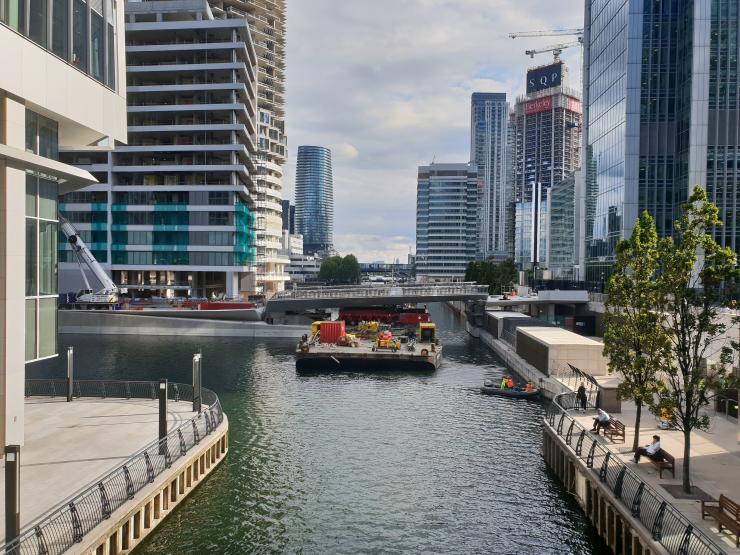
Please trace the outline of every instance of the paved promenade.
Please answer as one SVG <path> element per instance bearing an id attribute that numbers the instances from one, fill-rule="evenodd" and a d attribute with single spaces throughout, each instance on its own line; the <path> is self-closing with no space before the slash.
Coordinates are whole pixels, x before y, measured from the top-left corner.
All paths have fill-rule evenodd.
<path id="1" fill-rule="evenodd" d="M 651 485 L 677 507 L 696 525 L 726 549 L 727 553 L 740 554 L 740 549 L 735 549 L 735 538 L 725 531 L 720 536 L 715 520 L 701 520 L 701 504 L 698 500 L 676 499 L 662 486 L 669 484 L 681 484 L 683 456 L 683 432 L 657 429 L 658 421 L 649 411 L 643 409 L 640 436 L 640 445 L 650 444 L 653 433 L 660 436 L 662 448 L 676 458 L 676 479 L 664 470 L 662 480 L 648 459 L 642 458 L 639 464 L 628 462 L 632 457 L 631 448 L 634 436 L 635 405 L 630 402 L 622 402 L 622 413 L 612 415 L 626 425 L 626 443 L 614 443 L 600 436 L 599 441 L 605 444 L 634 470 L 640 473 L 644 480 Z M 698 431 L 692 434 L 691 461 L 691 471 L 692 483 L 717 500 L 721 493 L 740 503 L 740 428 L 736 420 L 718 415 L 713 417 L 710 429 L 706 432 Z M 595 411 L 589 411 L 576 419 L 585 427 L 591 428 Z"/>
<path id="2" fill-rule="evenodd" d="M 21 450 L 21 529 L 98 478 L 117 467 L 158 437 L 158 400 L 81 398 L 67 404 L 64 398 L 29 398 L 25 405 L 25 445 Z M 191 403 L 170 401 L 168 407 L 168 428 L 173 429 L 194 416 Z M 4 537 L 4 505 L 0 504 L 0 529 Z M 0 498 L 4 498 L 4 481 L 0 480 Z"/>

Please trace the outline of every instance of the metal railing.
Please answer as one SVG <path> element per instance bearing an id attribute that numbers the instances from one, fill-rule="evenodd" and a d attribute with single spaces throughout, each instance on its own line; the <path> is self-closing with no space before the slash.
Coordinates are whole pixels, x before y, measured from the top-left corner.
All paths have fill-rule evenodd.
<path id="1" fill-rule="evenodd" d="M 729 419 L 738 420 L 738 410 L 739 404 L 737 398 L 733 398 L 727 395 L 719 394 L 715 397 L 715 413 Z"/>
<path id="2" fill-rule="evenodd" d="M 594 377 L 570 364 L 557 364 L 551 371 L 550 375 L 562 383 L 572 391 L 576 391 L 582 382 L 586 391 L 587 404 L 587 408 L 595 408 L 599 407 L 601 388 Z"/>
<path id="3" fill-rule="evenodd" d="M 611 491 L 615 499 L 619 501 L 633 517 L 641 523 L 650 534 L 652 538 L 673 555 L 726 555 L 726 552 L 709 537 L 691 523 L 683 514 L 652 487 L 631 470 L 611 451 L 590 434 L 567 412 L 577 407 L 576 393 L 570 392 L 556 396 L 546 412 L 545 421 L 565 443 L 572 452 L 597 476 L 599 481 Z"/>
<path id="4" fill-rule="evenodd" d="M 204 388 L 202 394 L 204 407 L 200 413 L 173 430 L 161 441 L 155 440 L 114 470 L 92 482 L 23 528 L 18 538 L 0 548 L 0 552 L 16 555 L 60 555 L 82 540 L 87 534 L 135 496 L 142 488 L 154 482 L 157 477 L 217 429 L 224 419 L 222 407 L 216 394 Z M 74 396 L 80 398 L 157 399 L 159 382 L 135 381 L 79 380 L 74 382 Z M 25 391 L 27 397 L 66 397 L 66 379 L 28 379 Z M 175 401 L 193 402 L 193 389 L 191 385 L 168 383 L 168 399 Z"/>
<path id="5" fill-rule="evenodd" d="M 404 296 L 425 296 L 429 295 L 442 297 L 466 295 L 488 297 L 488 286 L 473 283 L 463 282 L 461 283 L 437 284 L 407 285 L 366 286 L 351 286 L 303 288 L 281 291 L 273 298 L 282 300 L 305 299 L 344 298 Z"/>

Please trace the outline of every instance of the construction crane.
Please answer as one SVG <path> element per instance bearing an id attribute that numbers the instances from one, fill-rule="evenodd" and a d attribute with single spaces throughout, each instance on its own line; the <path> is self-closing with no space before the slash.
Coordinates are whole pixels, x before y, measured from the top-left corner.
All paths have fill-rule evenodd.
<path id="1" fill-rule="evenodd" d="M 560 36 L 576 36 L 579 43 L 582 43 L 584 30 L 581 28 L 576 28 L 572 29 L 551 30 L 543 31 L 526 31 L 510 33 L 508 36 L 513 39 L 525 37 Z"/>
<path id="2" fill-rule="evenodd" d="M 69 243 L 77 259 L 86 288 L 78 292 L 75 303 L 80 305 L 105 307 L 117 304 L 119 299 L 119 294 L 128 292 L 118 288 L 95 258 L 72 224 L 60 215 L 61 229 L 67 237 Z M 93 273 L 104 288 L 95 293 L 91 287 L 84 270 L 83 261 Z"/>
<path id="3" fill-rule="evenodd" d="M 560 56 L 563 50 L 569 48 L 582 45 L 583 44 L 580 42 L 575 41 L 570 43 L 563 43 L 549 46 L 544 48 L 527 50 L 524 53 L 532 58 L 537 54 L 552 52 L 554 57 L 554 61 L 556 62 L 560 61 Z"/>

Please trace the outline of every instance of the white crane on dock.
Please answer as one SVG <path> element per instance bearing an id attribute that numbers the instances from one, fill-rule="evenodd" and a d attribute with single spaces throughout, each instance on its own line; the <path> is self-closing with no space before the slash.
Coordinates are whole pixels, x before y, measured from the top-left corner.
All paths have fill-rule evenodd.
<path id="1" fill-rule="evenodd" d="M 61 228 L 67 239 L 77 259 L 86 288 L 77 294 L 76 304 L 108 306 L 118 303 L 119 294 L 128 292 L 119 288 L 112 280 L 95 258 L 72 224 L 60 215 Z M 84 270 L 83 262 L 92 272 L 104 288 L 97 292 L 93 291 Z"/>

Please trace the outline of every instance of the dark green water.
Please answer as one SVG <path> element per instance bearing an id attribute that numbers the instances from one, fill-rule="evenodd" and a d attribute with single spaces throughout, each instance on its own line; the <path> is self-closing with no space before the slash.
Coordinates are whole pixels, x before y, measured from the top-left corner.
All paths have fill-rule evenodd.
<path id="1" fill-rule="evenodd" d="M 204 384 L 219 394 L 230 423 L 230 449 L 227 459 L 136 551 L 141 554 L 262 553 L 565 553 L 599 554 L 607 551 L 578 508 L 546 468 L 540 454 L 543 406 L 535 403 L 482 396 L 476 391 L 485 378 L 500 379 L 500 361 L 483 345 L 466 334 L 457 316 L 443 307 L 430 308 L 440 329 L 446 361 L 435 374 L 333 375 L 297 376 L 293 365 L 294 340 L 203 339 L 199 338 L 60 336 L 60 349 L 73 344 L 78 378 L 191 380 L 191 354 L 201 348 L 204 356 Z M 62 376 L 61 360 L 29 368 L 29 377 Z"/>

